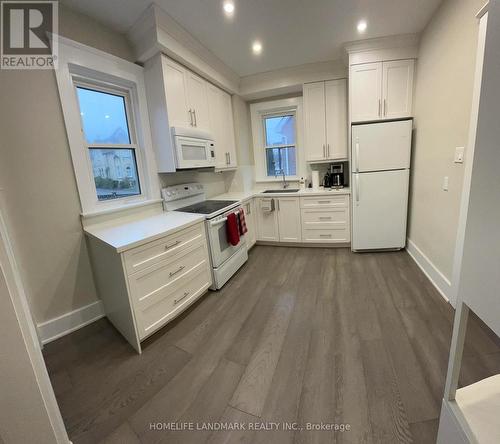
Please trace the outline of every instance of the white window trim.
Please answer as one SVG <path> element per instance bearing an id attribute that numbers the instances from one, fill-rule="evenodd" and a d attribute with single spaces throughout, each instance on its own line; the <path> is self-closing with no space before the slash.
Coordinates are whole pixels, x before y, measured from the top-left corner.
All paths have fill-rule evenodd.
<path id="1" fill-rule="evenodd" d="M 264 141 L 263 116 L 275 113 L 288 112 L 294 112 L 295 116 L 296 132 L 296 156 L 297 174 L 294 176 L 286 176 L 287 180 L 298 181 L 304 174 L 305 165 L 303 165 L 302 122 L 302 97 L 291 98 L 255 103 L 250 105 L 251 121 L 253 141 L 253 147 L 255 167 L 255 182 L 278 182 L 282 181 L 282 177 L 271 177 L 267 176 L 266 161 Z"/>
<path id="2" fill-rule="evenodd" d="M 113 211 L 145 205 L 149 202 L 154 203 L 160 201 L 160 191 L 154 152 L 152 147 L 143 71 L 142 67 L 104 52 L 59 36 L 59 64 L 56 75 L 75 175 L 79 192 L 83 216 L 105 214 Z M 83 81 L 88 84 L 95 84 L 98 88 L 108 84 L 111 88 L 125 90 L 129 99 L 129 126 L 135 137 L 137 166 L 141 189 L 140 195 L 112 200 L 99 201 L 95 189 L 94 179 L 88 151 L 88 145 L 83 136 L 79 105 L 74 85 Z"/>

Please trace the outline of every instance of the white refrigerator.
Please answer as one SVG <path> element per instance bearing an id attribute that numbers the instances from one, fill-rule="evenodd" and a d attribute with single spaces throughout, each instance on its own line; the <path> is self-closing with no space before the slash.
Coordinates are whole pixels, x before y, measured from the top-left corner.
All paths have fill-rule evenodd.
<path id="1" fill-rule="evenodd" d="M 356 124 L 352 126 L 351 152 L 352 174 L 351 186 L 352 190 L 352 251 L 392 249 L 403 249 L 406 244 L 406 234 L 412 129 L 412 119 L 398 121 L 364 124 Z"/>

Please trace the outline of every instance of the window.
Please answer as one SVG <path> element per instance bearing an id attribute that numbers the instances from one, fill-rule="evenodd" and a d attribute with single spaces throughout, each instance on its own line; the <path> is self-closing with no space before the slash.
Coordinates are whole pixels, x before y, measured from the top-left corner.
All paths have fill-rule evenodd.
<path id="1" fill-rule="evenodd" d="M 104 91 L 77 84 L 76 88 L 84 138 L 89 152 L 97 198 L 100 201 L 123 198 L 140 195 L 141 191 L 137 166 L 136 147 L 133 143 L 127 112 L 127 96 L 116 91 Z"/>
<path id="2" fill-rule="evenodd" d="M 154 153 L 151 141 L 143 67 L 59 36 L 59 69 L 55 71 L 73 165 L 83 216 L 88 217 L 145 205 L 157 206 L 160 201 L 160 192 Z"/>
<path id="3" fill-rule="evenodd" d="M 266 166 L 267 176 L 276 176 L 284 172 L 286 176 L 296 176 L 297 172 L 296 153 L 295 141 L 296 137 L 295 113 L 287 113 L 278 115 L 263 115 L 264 139 L 264 146 L 266 153 Z"/>
<path id="4" fill-rule="evenodd" d="M 304 174 L 305 166 L 301 164 L 301 155 L 300 151 L 301 139 L 301 111 L 302 97 L 298 97 L 251 104 L 250 108 L 254 146 L 254 157 L 257 182 L 269 182 L 282 180 L 280 176 L 284 173 L 287 178 L 293 180 L 298 180 L 301 174 Z"/>

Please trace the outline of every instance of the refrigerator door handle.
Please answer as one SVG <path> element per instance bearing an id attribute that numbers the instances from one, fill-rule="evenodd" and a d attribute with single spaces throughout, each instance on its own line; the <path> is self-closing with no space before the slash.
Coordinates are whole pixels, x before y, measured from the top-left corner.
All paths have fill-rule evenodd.
<path id="1" fill-rule="evenodd" d="M 355 148 L 355 157 L 356 173 L 359 173 L 359 138 L 356 139 Z"/>
<path id="2" fill-rule="evenodd" d="M 360 197 L 359 182 L 359 176 L 360 175 L 356 174 L 356 202 L 358 206 L 359 204 Z"/>

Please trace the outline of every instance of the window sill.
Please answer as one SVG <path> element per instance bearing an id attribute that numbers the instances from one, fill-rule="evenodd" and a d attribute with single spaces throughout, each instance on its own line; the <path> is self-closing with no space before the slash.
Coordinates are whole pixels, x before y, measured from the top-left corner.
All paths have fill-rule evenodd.
<path id="1" fill-rule="evenodd" d="M 256 178 L 255 181 L 257 183 L 264 183 L 269 182 L 276 183 L 283 182 L 283 178 L 281 177 L 277 177 L 279 178 Z M 297 182 L 301 179 L 300 178 L 299 176 L 286 176 L 284 181 L 291 182 Z"/>
<path id="2" fill-rule="evenodd" d="M 81 219 L 89 219 L 95 217 L 117 213 L 131 209 L 154 205 L 155 205 L 164 201 L 161 199 L 151 199 L 142 201 L 139 202 L 135 202 L 101 210 L 98 210 L 89 212 L 81 213 Z"/>

